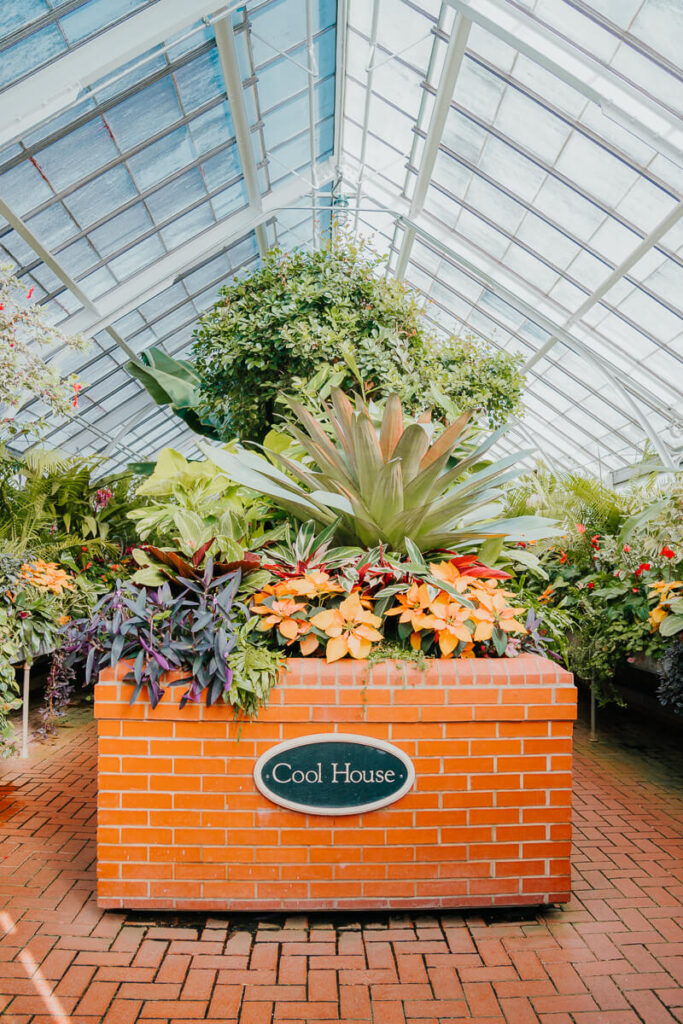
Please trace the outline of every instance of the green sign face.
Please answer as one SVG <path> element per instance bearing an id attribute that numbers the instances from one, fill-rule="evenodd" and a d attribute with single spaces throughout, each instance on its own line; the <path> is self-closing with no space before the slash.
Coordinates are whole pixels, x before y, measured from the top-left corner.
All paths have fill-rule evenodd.
<path id="1" fill-rule="evenodd" d="M 273 747 L 260 757 L 254 769 L 254 776 L 257 787 L 269 800 L 291 809 L 310 814 L 333 815 L 360 813 L 382 807 L 399 799 L 409 791 L 415 780 L 414 768 L 408 756 L 391 744 L 365 736 L 330 733 L 291 740 Z"/>

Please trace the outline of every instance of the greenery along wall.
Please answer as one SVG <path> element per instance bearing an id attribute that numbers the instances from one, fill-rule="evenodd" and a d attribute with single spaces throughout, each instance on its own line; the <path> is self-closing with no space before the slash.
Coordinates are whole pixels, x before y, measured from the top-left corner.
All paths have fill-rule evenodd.
<path id="1" fill-rule="evenodd" d="M 382 274 L 383 262 L 365 241 L 355 242 L 339 234 L 316 251 L 268 252 L 259 270 L 222 288 L 215 306 L 202 316 L 195 331 L 194 362 L 179 362 L 154 349 L 142 359 L 148 366 L 128 365 L 159 403 L 169 404 L 194 430 L 219 439 L 262 440 L 285 406 L 277 402 L 278 393 L 294 393 L 315 411 L 332 386 L 363 390 L 364 396 L 378 402 L 395 392 L 409 414 L 432 408 L 437 419 L 453 419 L 464 410 L 476 409 L 492 428 L 521 411 L 521 358 L 470 338 L 439 341 L 428 325 L 421 300 L 401 282 Z"/>

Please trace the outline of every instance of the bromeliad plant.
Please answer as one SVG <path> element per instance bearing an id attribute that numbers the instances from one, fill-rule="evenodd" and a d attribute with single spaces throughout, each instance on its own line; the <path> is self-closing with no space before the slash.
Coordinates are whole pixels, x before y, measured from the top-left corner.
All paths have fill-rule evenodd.
<path id="1" fill-rule="evenodd" d="M 406 552 L 406 537 L 422 552 L 455 547 L 471 550 L 488 539 L 530 540 L 552 534 L 552 521 L 535 517 L 498 518 L 503 485 L 519 475 L 521 452 L 480 467 L 481 459 L 503 432 L 496 431 L 472 453 L 460 459 L 452 458 L 468 427 L 471 416 L 467 412 L 442 429 L 426 420 L 405 423 L 401 402 L 395 394 L 388 398 L 379 430 L 375 427 L 366 405 L 360 399 L 354 404 L 342 390 L 331 390 L 332 409 L 325 409 L 332 430 L 329 435 L 302 404 L 286 399 L 299 424 L 287 426 L 291 435 L 306 454 L 302 461 L 278 454 L 283 471 L 256 453 L 240 446 L 232 450 L 203 447 L 208 457 L 232 479 L 264 495 L 300 521 L 312 520 L 323 526 L 335 525 L 335 536 L 340 542 L 367 548 L 380 544 L 393 551 Z"/>

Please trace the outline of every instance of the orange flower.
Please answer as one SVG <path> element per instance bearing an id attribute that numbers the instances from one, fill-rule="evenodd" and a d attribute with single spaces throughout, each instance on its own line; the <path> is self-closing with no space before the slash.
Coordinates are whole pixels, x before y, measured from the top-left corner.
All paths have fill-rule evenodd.
<path id="1" fill-rule="evenodd" d="M 339 584 L 332 580 L 328 573 L 316 570 L 305 573 L 303 576 L 284 581 L 276 586 L 286 587 L 288 593 L 298 596 L 315 597 L 335 593 L 342 593 L 343 589 Z"/>
<path id="2" fill-rule="evenodd" d="M 425 623 L 435 630 L 437 639 L 442 655 L 448 657 L 460 643 L 469 644 L 472 639 L 472 632 L 465 624 L 466 620 L 470 618 L 472 610 L 452 601 L 445 592 L 441 592 L 429 605 L 432 614 Z"/>
<path id="3" fill-rule="evenodd" d="M 41 590 L 45 590 L 60 595 L 64 589 L 73 590 L 74 588 L 68 573 L 58 567 L 57 563 L 37 559 L 33 562 L 22 564 L 19 575 L 19 579 Z"/>
<path id="4" fill-rule="evenodd" d="M 484 641 L 491 639 L 495 625 L 507 633 L 515 632 L 526 633 L 526 628 L 516 620 L 515 616 L 525 611 L 524 607 L 514 607 L 509 605 L 506 600 L 509 592 L 502 590 L 495 594 L 480 592 L 476 596 L 480 603 L 479 607 L 470 610 L 469 616 L 476 624 L 474 635 L 474 641 Z"/>
<path id="5" fill-rule="evenodd" d="M 399 615 L 399 623 L 410 622 L 414 632 L 422 628 L 421 622 L 424 618 L 425 610 L 430 600 L 429 593 L 426 585 L 413 582 L 407 592 L 397 594 L 396 599 L 399 607 L 394 607 L 386 612 L 387 616 Z"/>
<path id="6" fill-rule="evenodd" d="M 450 584 L 458 593 L 462 593 L 470 586 L 474 583 L 485 582 L 489 582 L 465 574 L 461 574 L 453 562 L 444 561 L 440 563 L 430 563 L 430 570 L 433 576 Z"/>
<path id="7" fill-rule="evenodd" d="M 362 606 L 359 594 L 353 591 L 336 609 L 323 610 L 311 618 L 311 624 L 327 635 L 326 659 L 328 663 L 335 661 L 347 655 L 357 659 L 365 658 L 371 651 L 373 641 L 382 641 L 382 634 L 375 628 L 381 625 L 382 620 Z"/>
<path id="8" fill-rule="evenodd" d="M 270 605 L 266 604 L 256 604 L 252 610 L 263 617 L 257 628 L 264 633 L 276 626 L 279 633 L 291 643 L 303 636 L 311 629 L 308 622 L 294 616 L 305 609 L 305 604 L 297 602 L 290 598 L 280 600 L 272 600 Z"/>
<path id="9" fill-rule="evenodd" d="M 71 619 L 71 617 L 65 614 L 62 615 L 57 618 L 58 625 L 62 626 L 66 625 Z"/>

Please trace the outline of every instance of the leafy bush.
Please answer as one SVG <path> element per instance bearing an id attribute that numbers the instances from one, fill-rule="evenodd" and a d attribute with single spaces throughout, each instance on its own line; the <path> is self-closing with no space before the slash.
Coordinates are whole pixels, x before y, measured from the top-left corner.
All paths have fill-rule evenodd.
<path id="1" fill-rule="evenodd" d="M 619 667 L 640 653 L 662 659 L 683 627 L 683 581 L 683 516 L 680 478 L 642 484 L 617 492 L 599 481 L 570 474 L 558 477 L 541 469 L 524 480 L 508 497 L 508 512 L 516 515 L 535 511 L 559 517 L 565 530 L 559 542 L 536 545 L 529 561 L 533 569 L 519 583 L 552 614 L 567 615 L 564 660 L 579 677 L 595 683 L 600 702 L 619 699 L 612 682 Z M 659 693 L 668 693 L 668 683 Z"/>
<path id="2" fill-rule="evenodd" d="M 218 303 L 201 317 L 195 332 L 194 357 L 201 398 L 198 413 L 215 424 L 221 424 L 225 436 L 260 441 L 275 418 L 277 392 L 298 390 L 324 366 L 335 374 L 334 384 L 351 389 L 360 377 L 368 394 L 379 399 L 397 391 L 409 412 L 417 413 L 431 406 L 449 415 L 454 402 L 461 411 L 469 407 L 481 410 L 492 426 L 500 424 L 520 409 L 521 374 L 519 357 L 494 352 L 470 340 L 439 344 L 426 326 L 418 297 L 397 280 L 378 274 L 381 261 L 366 243 L 339 237 L 314 252 L 271 250 L 255 273 L 221 289 Z"/>
<path id="3" fill-rule="evenodd" d="M 86 682 L 90 682 L 102 666 L 115 665 L 120 659 L 132 661 L 132 667 L 124 679 L 133 686 L 132 704 L 145 687 L 152 707 L 156 707 L 163 694 L 162 677 L 165 672 L 182 670 L 187 673 L 170 684 L 188 686 L 181 699 L 181 708 L 187 701 L 198 702 L 203 698 L 208 706 L 221 699 L 235 707 L 237 713 L 254 715 L 277 680 L 280 660 L 266 655 L 250 658 L 244 626 L 250 615 L 237 597 L 242 577 L 239 571 L 214 578 L 212 559 L 208 559 L 203 576 L 199 580 L 178 578 L 153 590 L 130 583 L 120 584 L 100 601 L 89 618 L 72 622 L 68 627 L 63 646 L 69 656 L 65 661 L 66 669 L 78 661 L 85 661 Z M 233 670 L 233 657 L 238 671 Z"/>

